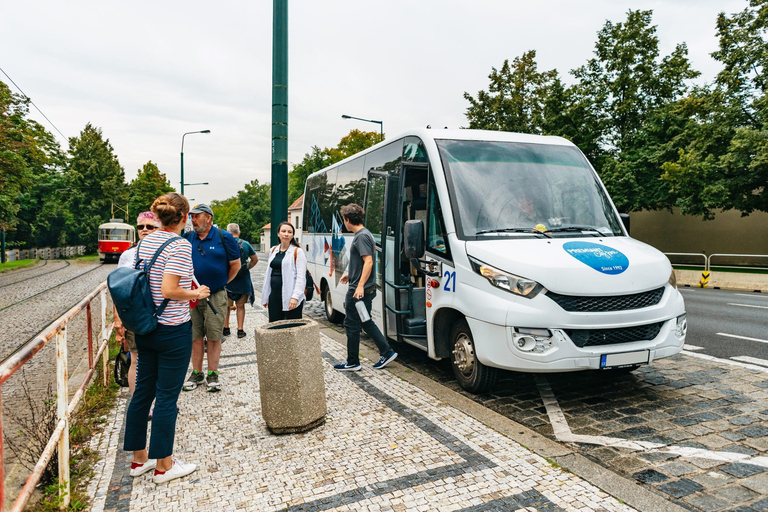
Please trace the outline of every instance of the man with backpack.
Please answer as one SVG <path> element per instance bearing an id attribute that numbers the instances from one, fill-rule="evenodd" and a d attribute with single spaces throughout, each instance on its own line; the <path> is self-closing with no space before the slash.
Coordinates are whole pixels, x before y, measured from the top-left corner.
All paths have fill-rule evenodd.
<path id="1" fill-rule="evenodd" d="M 231 333 L 229 326 L 230 315 L 233 305 L 236 309 L 237 331 L 237 338 L 243 338 L 247 336 L 244 330 L 245 307 L 245 303 L 249 302 L 252 306 L 254 302 L 254 290 L 249 270 L 258 263 L 258 257 L 250 243 L 240 238 L 240 229 L 238 224 L 232 223 L 227 225 L 227 230 L 235 239 L 239 247 L 241 268 L 235 278 L 227 284 L 228 306 L 223 331 L 223 336 L 229 336 Z"/>
<path id="2" fill-rule="evenodd" d="M 199 284 L 210 287 L 211 294 L 208 301 L 201 301 L 191 311 L 193 335 L 192 363 L 193 369 L 183 387 L 184 391 L 191 391 L 205 382 L 209 392 L 217 392 L 221 390 L 218 369 L 227 301 L 227 293 L 225 286 L 235 278 L 241 267 L 240 253 L 237 242 L 231 234 L 212 225 L 213 212 L 207 204 L 198 204 L 190 210 L 193 231 L 184 234 L 192 246 L 192 260 L 194 268 L 194 275 Z M 202 372 L 203 360 L 206 353 L 204 337 L 207 341 L 207 354 L 208 368 L 207 375 Z"/>

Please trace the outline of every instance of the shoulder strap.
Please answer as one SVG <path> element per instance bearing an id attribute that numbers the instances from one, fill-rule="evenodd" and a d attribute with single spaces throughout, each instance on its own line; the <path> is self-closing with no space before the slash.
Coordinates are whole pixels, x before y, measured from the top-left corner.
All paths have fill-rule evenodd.
<path id="1" fill-rule="evenodd" d="M 296 266 L 297 259 L 298 247 L 297 247 L 294 252 L 294 263 Z"/>
<path id="2" fill-rule="evenodd" d="M 220 242 L 225 249 L 227 248 L 224 245 L 224 238 L 223 231 L 221 228 L 217 227 L 217 229 L 219 236 Z"/>

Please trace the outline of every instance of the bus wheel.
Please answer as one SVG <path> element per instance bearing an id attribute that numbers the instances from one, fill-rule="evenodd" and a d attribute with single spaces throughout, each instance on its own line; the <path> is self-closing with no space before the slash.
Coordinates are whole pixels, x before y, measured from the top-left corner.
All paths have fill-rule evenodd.
<path id="1" fill-rule="evenodd" d="M 465 320 L 461 320 L 454 325 L 451 335 L 452 355 L 452 366 L 455 377 L 463 389 L 471 393 L 479 394 L 487 391 L 492 388 L 496 381 L 498 374 L 498 370 L 484 365 L 477 360 L 473 338 L 470 330 Z"/>
<path id="2" fill-rule="evenodd" d="M 326 317 L 330 322 L 338 324 L 342 321 L 343 315 L 335 310 L 333 307 L 330 288 L 326 288 L 324 292 L 324 297 L 325 311 Z"/>

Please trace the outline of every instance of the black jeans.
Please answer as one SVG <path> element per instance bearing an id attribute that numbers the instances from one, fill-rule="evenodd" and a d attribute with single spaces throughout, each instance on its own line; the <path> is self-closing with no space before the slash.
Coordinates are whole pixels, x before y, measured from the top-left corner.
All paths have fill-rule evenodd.
<path id="1" fill-rule="evenodd" d="M 159 324 L 155 330 L 145 335 L 134 335 L 139 355 L 136 388 L 127 410 L 124 449 L 128 451 L 142 450 L 146 447 L 148 420 L 151 405 L 154 399 L 153 424 L 149 445 L 149 458 L 160 459 L 172 455 L 173 451 L 177 413 L 177 400 L 182 388 L 192 349 L 192 321 L 177 325 L 169 325 Z"/>
<path id="2" fill-rule="evenodd" d="M 372 319 L 364 323 L 362 323 L 356 308 L 355 304 L 358 300 L 354 298 L 354 288 L 350 287 L 345 298 L 345 308 L 346 316 L 344 321 L 347 337 L 347 362 L 350 366 L 359 364 L 359 351 L 360 335 L 361 327 L 373 339 L 379 351 L 381 356 L 387 356 L 392 353 L 392 349 L 385 338 Z M 376 288 L 372 287 L 365 290 L 364 295 L 362 300 L 370 316 L 373 300 L 376 295 Z"/>

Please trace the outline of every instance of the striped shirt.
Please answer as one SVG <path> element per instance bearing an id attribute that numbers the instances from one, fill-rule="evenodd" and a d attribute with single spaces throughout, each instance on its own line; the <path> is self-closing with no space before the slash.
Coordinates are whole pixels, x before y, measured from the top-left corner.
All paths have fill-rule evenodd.
<path id="1" fill-rule="evenodd" d="M 167 240 L 171 238 L 178 238 L 167 246 L 159 256 L 150 270 L 149 277 L 150 287 L 155 305 L 159 307 L 164 299 L 161 293 L 162 278 L 165 273 L 180 276 L 179 286 L 186 289 L 191 289 L 191 281 L 193 273 L 191 245 L 187 240 L 173 233 L 161 229 L 146 236 L 141 242 L 139 248 L 139 258 L 149 263 L 159 247 Z M 191 320 L 189 303 L 186 299 L 182 301 L 170 300 L 166 308 L 158 319 L 158 323 L 166 325 L 178 325 Z"/>

